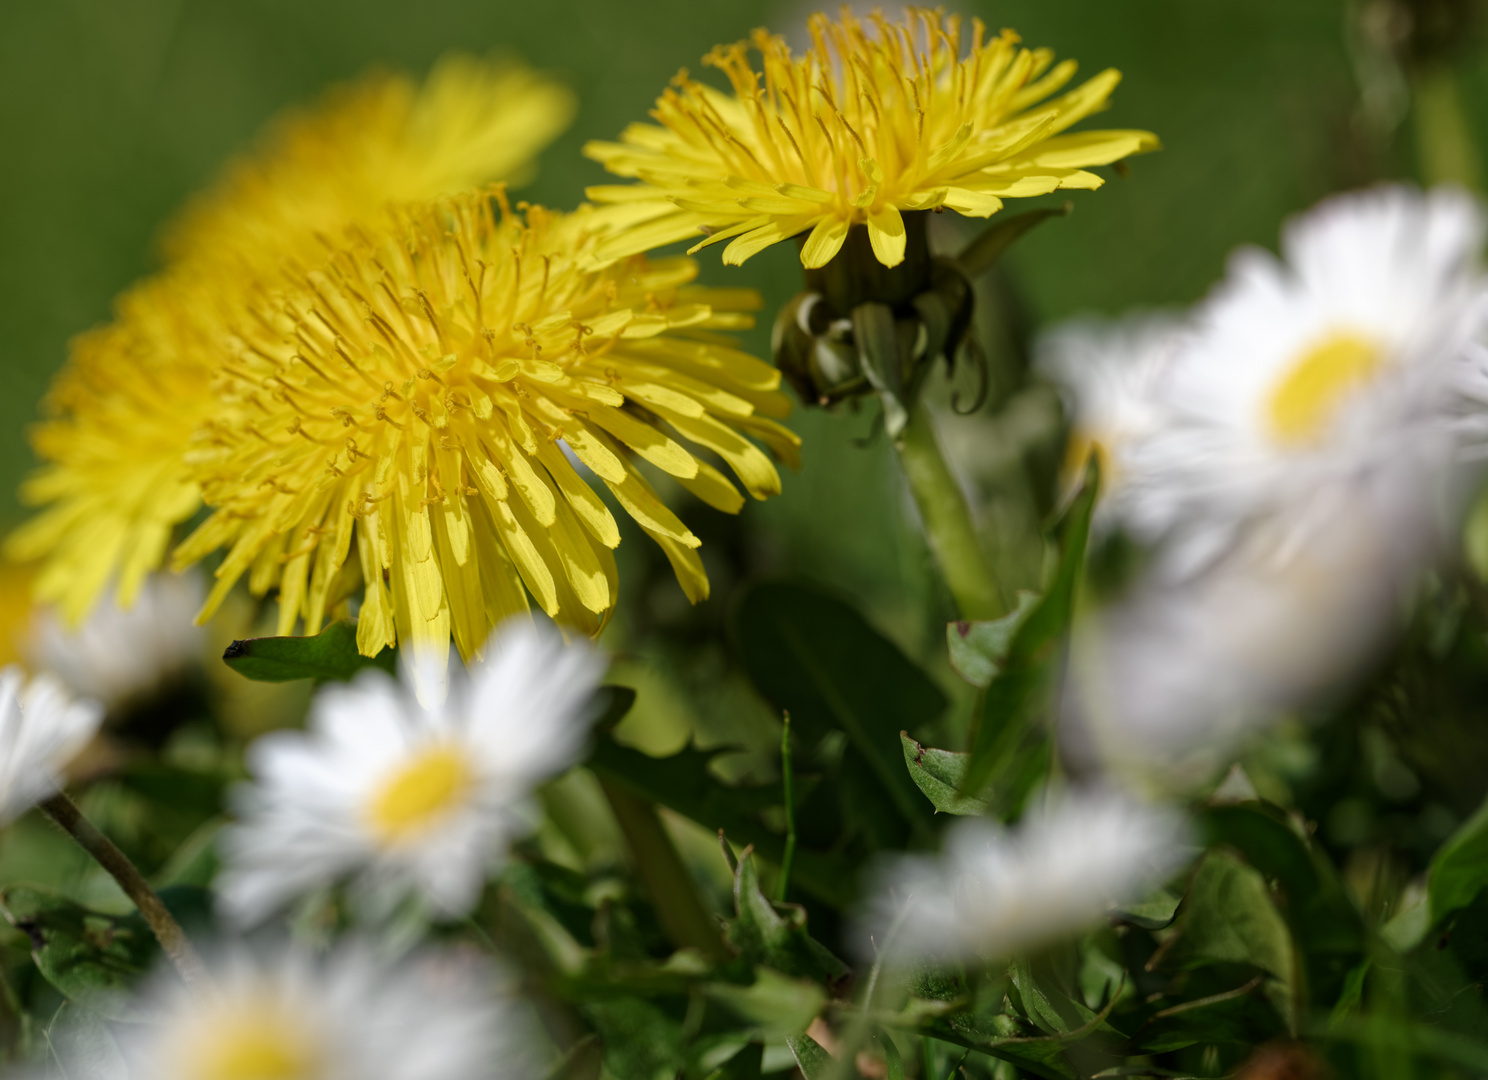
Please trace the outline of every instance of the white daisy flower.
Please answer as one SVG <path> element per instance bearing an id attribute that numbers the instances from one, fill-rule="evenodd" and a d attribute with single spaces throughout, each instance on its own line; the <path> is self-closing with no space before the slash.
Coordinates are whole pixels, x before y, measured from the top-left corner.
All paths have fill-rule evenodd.
<path id="1" fill-rule="evenodd" d="M 1017 826 L 1009 828 L 989 819 L 964 819 L 951 828 L 940 856 L 902 856 L 880 867 L 863 924 L 888 958 L 940 957 L 946 959 L 999 960 L 1080 932 L 1099 922 L 1114 905 L 1139 900 L 1192 857 L 1186 821 L 1170 808 L 1142 803 L 1112 790 L 1071 791 L 1029 812 Z"/>
<path id="2" fill-rule="evenodd" d="M 206 631 L 194 622 L 205 598 L 205 590 L 198 574 L 152 574 L 128 611 L 120 608 L 112 589 L 79 627 L 69 627 L 49 608 L 38 609 L 33 620 L 28 652 L 37 669 L 52 671 L 77 694 L 101 701 L 111 709 L 145 695 L 176 678 L 201 659 L 206 641 Z"/>
<path id="3" fill-rule="evenodd" d="M 1072 487 L 1079 482 L 1088 455 L 1095 453 L 1101 469 L 1101 494 L 1096 516 L 1097 527 L 1104 527 L 1120 516 L 1121 494 L 1132 450 L 1161 430 L 1166 418 L 1159 396 L 1160 383 L 1183 336 L 1184 326 L 1178 316 L 1166 313 L 1138 313 L 1114 320 L 1090 316 L 1069 320 L 1040 335 L 1035 344 L 1035 369 L 1060 387 L 1070 428 L 1065 465 L 1066 482 Z"/>
<path id="4" fill-rule="evenodd" d="M 1182 573 L 1226 549 L 1243 523 L 1280 507 L 1305 505 L 1320 486 L 1342 479 L 1368 484 L 1383 470 L 1444 470 L 1453 453 L 1452 395 L 1470 339 L 1483 322 L 1485 290 L 1478 261 L 1484 238 L 1484 215 L 1471 196 L 1443 187 L 1429 193 L 1395 185 L 1331 198 L 1287 225 L 1282 238 L 1282 260 L 1258 249 L 1242 249 L 1232 257 L 1227 278 L 1195 312 L 1193 332 L 1174 356 L 1161 393 L 1173 420 L 1129 457 L 1130 526 L 1145 539 L 1168 537 L 1174 566 Z"/>
<path id="5" fill-rule="evenodd" d="M 531 820 L 529 798 L 535 786 L 577 762 L 587 735 L 593 696 L 606 667 L 589 643 L 565 644 L 557 631 L 514 619 L 492 636 L 484 663 L 452 677 L 447 698 L 429 709 L 420 704 L 406 669 L 401 682 L 376 669 L 363 672 L 349 685 L 324 688 L 313 702 L 307 731 L 275 732 L 251 745 L 247 761 L 255 783 L 236 792 L 240 822 L 226 830 L 222 845 L 225 867 L 218 881 L 219 902 L 228 915 L 244 922 L 257 921 L 301 894 L 351 878 L 353 894 L 369 913 L 384 914 L 409 895 L 418 895 L 445 914 L 462 915 L 476 903 L 488 870 L 503 857 L 509 839 L 527 830 Z"/>
<path id="6" fill-rule="evenodd" d="M 469 1080 L 533 1076 L 514 1009 L 502 1000 L 489 973 L 452 955 L 428 954 L 394 965 L 384 962 L 366 945 L 345 945 L 323 958 L 292 949 L 234 949 L 209 962 L 209 983 L 189 987 L 171 972 L 161 972 L 145 990 L 140 1015 L 149 1021 L 117 1027 L 124 1068 L 117 1071 L 117 1080 Z M 113 1072 L 99 1080 L 116 1080 Z"/>
<path id="7" fill-rule="evenodd" d="M 20 668 L 13 665 L 0 670 L 0 826 L 9 822 L 33 805 L 61 789 L 63 770 L 95 735 L 102 719 L 102 709 L 94 701 L 74 700 L 58 680 L 46 674 L 35 676 L 28 683 Z"/>
<path id="8" fill-rule="evenodd" d="M 1112 770 L 1130 782 L 1190 788 L 1226 767 L 1245 738 L 1278 718 L 1325 702 L 1343 689 L 1389 637 L 1403 603 L 1437 538 L 1429 480 L 1400 470 L 1366 487 L 1344 481 L 1320 488 L 1292 520 L 1283 514 L 1253 525 L 1230 550 L 1199 573 L 1177 578 L 1159 571 L 1144 575 L 1121 602 L 1088 618 L 1075 632 L 1061 722 L 1061 748 L 1081 765 Z"/>

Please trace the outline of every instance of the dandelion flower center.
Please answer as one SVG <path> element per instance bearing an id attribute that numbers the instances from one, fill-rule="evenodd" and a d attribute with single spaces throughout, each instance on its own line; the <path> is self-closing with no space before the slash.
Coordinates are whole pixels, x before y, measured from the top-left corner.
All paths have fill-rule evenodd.
<path id="1" fill-rule="evenodd" d="M 421 831 L 464 801 L 474 784 L 475 777 L 464 757 L 455 748 L 445 745 L 426 749 L 396 770 L 376 789 L 368 808 L 368 816 L 375 831 L 383 839 L 395 841 Z"/>
<path id="2" fill-rule="evenodd" d="M 747 492 L 760 500 L 780 490 L 779 474 L 755 438 L 789 462 L 800 440 L 772 420 L 789 412 L 776 369 L 738 350 L 720 331 L 748 328 L 756 299 L 749 290 L 698 288 L 691 260 L 633 260 L 594 270 L 588 258 L 597 239 L 584 212 L 559 216 L 535 207 L 515 216 L 501 194 L 474 193 L 395 211 L 381 229 L 356 232 L 317 269 L 288 269 L 281 288 L 245 309 L 216 373 L 217 414 L 198 434 L 189 462 L 214 513 L 173 554 L 179 568 L 227 546 L 204 611 L 209 615 L 243 574 L 256 594 L 278 586 L 281 635 L 303 618 L 307 634 L 320 630 L 345 568 L 367 584 L 356 629 L 363 654 L 407 643 L 442 671 L 452 635 L 462 657 L 476 656 L 495 624 L 528 611 L 528 596 L 552 618 L 585 634 L 599 633 L 617 601 L 619 524 L 573 463 L 575 459 L 666 552 L 690 600 L 709 594 L 697 538 L 661 501 L 635 461 L 645 461 L 718 510 L 739 512 L 745 497 L 711 461 L 730 467 Z"/>
<path id="3" fill-rule="evenodd" d="M 194 1080 L 316 1080 L 324 1074 L 321 1049 L 309 1031 L 283 1010 L 269 1004 L 232 1009 L 231 1014 L 219 1016 L 198 1033 L 192 1048 L 186 1055 L 186 1067 L 181 1074 Z"/>
<path id="4" fill-rule="evenodd" d="M 1383 353 L 1376 341 L 1351 331 L 1333 332 L 1305 350 L 1291 365 L 1271 393 L 1266 404 L 1267 425 L 1274 440 L 1292 447 L 1316 443 L 1325 433 L 1344 401 L 1353 393 L 1372 380 L 1382 366 Z"/>

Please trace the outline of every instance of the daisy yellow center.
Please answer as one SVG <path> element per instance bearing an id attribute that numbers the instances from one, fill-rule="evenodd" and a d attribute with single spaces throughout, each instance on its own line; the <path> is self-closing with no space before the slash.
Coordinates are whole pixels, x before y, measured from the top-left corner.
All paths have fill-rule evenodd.
<path id="1" fill-rule="evenodd" d="M 376 788 L 368 808 L 368 816 L 375 831 L 385 839 L 396 840 L 421 831 L 464 801 L 474 783 L 474 774 L 463 756 L 451 746 L 436 746 L 420 752 L 390 775 Z"/>
<path id="2" fill-rule="evenodd" d="M 224 1017 L 201 1033 L 192 1051 L 188 1052 L 184 1075 L 196 1080 L 315 1080 L 323 1074 L 321 1051 L 313 1037 L 290 1017 L 276 1008 L 250 1008 L 236 1011 L 229 1017 Z"/>
<path id="3" fill-rule="evenodd" d="M 1373 379 L 1382 366 L 1383 354 L 1378 343 L 1354 332 L 1336 332 L 1320 340 L 1301 353 L 1275 385 L 1266 402 L 1265 417 L 1271 436 L 1276 442 L 1292 446 L 1314 443 L 1324 434 L 1345 399 Z"/>

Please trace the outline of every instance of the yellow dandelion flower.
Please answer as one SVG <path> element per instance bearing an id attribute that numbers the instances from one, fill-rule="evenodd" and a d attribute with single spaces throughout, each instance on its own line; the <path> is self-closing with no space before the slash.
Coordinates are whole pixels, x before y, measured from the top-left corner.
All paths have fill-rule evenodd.
<path id="1" fill-rule="evenodd" d="M 749 290 L 698 287 L 694 260 L 634 258 L 595 270 L 590 214 L 510 213 L 498 188 L 500 215 L 482 193 L 399 210 L 384 230 L 360 230 L 318 270 L 290 272 L 245 313 L 217 374 L 215 414 L 200 432 L 190 463 L 214 512 L 174 553 L 177 568 L 227 547 L 205 616 L 246 572 L 253 592 L 278 588 L 281 634 L 303 617 L 306 633 L 318 631 L 339 578 L 358 573 L 366 584 L 358 621 L 358 646 L 369 655 L 402 640 L 420 657 L 446 658 L 451 635 L 463 656 L 472 657 L 501 619 L 529 610 L 529 595 L 550 617 L 588 633 L 598 633 L 617 601 L 617 522 L 579 470 L 591 472 L 668 556 L 689 599 L 700 600 L 709 591 L 695 536 L 658 498 L 634 459 L 647 462 L 717 509 L 736 513 L 744 497 L 700 452 L 716 455 L 756 499 L 779 491 L 777 469 L 751 438 L 793 462 L 799 440 L 772 419 L 790 412 L 776 369 L 738 350 L 722 332 L 749 326 L 759 297 Z"/>
<path id="2" fill-rule="evenodd" d="M 1155 135 L 1141 130 L 1066 131 L 1105 106 L 1121 75 L 1111 69 L 1056 97 L 1076 73 L 1073 60 L 1056 64 L 1049 49 L 1020 49 L 1018 35 L 1006 30 L 987 42 L 983 22 L 974 19 L 968 39 L 958 17 L 912 8 L 896 23 L 876 13 L 865 24 L 845 9 L 837 22 L 816 14 L 809 22 L 813 45 L 804 56 L 793 56 L 783 39 L 759 29 L 750 41 L 762 61 L 762 73 L 751 64 L 749 43 L 717 47 L 703 62 L 724 72 L 733 89 L 727 94 L 680 73 L 652 111 L 657 124 L 632 124 L 617 143 L 591 142 L 584 151 L 614 173 L 640 183 L 591 187 L 588 197 L 601 204 L 618 234 L 595 252 L 599 259 L 623 256 L 705 232 L 708 237 L 688 252 L 729 239 L 723 261 L 737 265 L 773 243 L 809 232 L 800 257 L 807 268 L 823 267 L 840 250 L 851 226 L 866 223 L 874 254 L 887 267 L 904 259 L 906 235 L 902 212 L 945 209 L 980 218 L 998 212 L 1006 198 L 1042 195 L 1061 188 L 1097 188 L 1103 181 L 1088 170 L 1158 146 Z"/>
<path id="3" fill-rule="evenodd" d="M 388 203 L 426 199 L 494 179 L 519 177 L 530 169 L 530 156 L 563 130 L 573 111 L 572 94 L 553 81 L 512 63 L 491 64 L 455 57 L 438 64 L 422 88 L 402 76 L 376 75 L 330 93 L 323 103 L 275 123 L 254 153 L 229 166 L 218 183 L 190 205 L 166 235 L 167 269 L 129 290 L 117 303 L 114 323 L 77 338 L 45 404 L 50 417 L 33 432 L 32 442 L 44 465 L 23 487 L 23 498 L 49 507 L 10 536 L 5 551 L 17 560 L 48 559 L 37 579 L 38 597 L 55 603 L 72 622 L 82 618 L 111 580 L 118 578 L 120 603 L 129 606 L 149 571 L 159 565 L 175 527 L 201 506 L 199 485 L 189 477 L 184 460 L 194 432 L 213 415 L 212 377 L 223 341 L 259 279 L 285 262 L 320 259 L 323 237 L 381 216 Z"/>
<path id="4" fill-rule="evenodd" d="M 270 126 L 255 151 L 229 164 L 213 187 L 191 202 L 166 232 L 163 248 L 171 259 L 230 256 L 271 270 L 285 259 L 315 254 L 308 246 L 320 235 L 336 235 L 349 223 L 369 220 L 388 204 L 421 201 L 498 179 L 517 184 L 530 177 L 534 156 L 568 126 L 576 107 L 573 92 L 550 78 L 513 62 L 489 63 L 455 54 L 437 64 L 421 88 L 402 75 L 376 74 L 329 92 L 323 102 L 308 110 L 292 110 Z"/>

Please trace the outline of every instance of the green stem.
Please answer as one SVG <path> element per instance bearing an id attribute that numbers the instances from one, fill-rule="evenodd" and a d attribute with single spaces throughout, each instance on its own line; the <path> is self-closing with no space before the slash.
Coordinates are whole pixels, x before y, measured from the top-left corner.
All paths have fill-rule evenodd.
<path id="1" fill-rule="evenodd" d="M 793 769 L 790 742 L 790 716 L 788 711 L 783 714 L 784 725 L 781 744 L 782 764 L 783 800 L 786 822 L 786 837 L 776 894 L 777 902 L 783 903 L 787 900 L 788 888 L 797 842 L 794 801 Z"/>
<path id="2" fill-rule="evenodd" d="M 166 954 L 187 983 L 205 982 L 205 969 L 199 956 L 182 929 L 144 877 L 126 856 L 82 814 L 81 809 L 63 792 L 59 792 L 40 802 L 39 807 L 65 831 L 116 881 L 150 927 Z"/>
<path id="3" fill-rule="evenodd" d="M 696 948 L 712 959 L 724 959 L 726 955 L 716 921 L 705 906 L 692 877 L 667 833 L 654 805 L 601 777 L 600 783 L 627 843 L 630 852 L 664 930 L 675 946 Z"/>
<path id="4" fill-rule="evenodd" d="M 1448 182 L 1460 184 L 1471 190 L 1482 190 L 1481 162 L 1463 103 L 1455 71 L 1448 64 L 1440 63 L 1418 71 L 1413 86 L 1416 136 L 1419 163 L 1422 179 L 1428 186 Z"/>
<path id="5" fill-rule="evenodd" d="M 1008 606 L 982 552 L 972 518 L 961 487 L 947 463 L 934 430 L 934 421 L 922 401 L 914 405 L 907 426 L 895 443 L 904 472 L 923 521 L 926 537 L 962 619 L 983 620 L 995 618 L 1005 613 Z"/>

